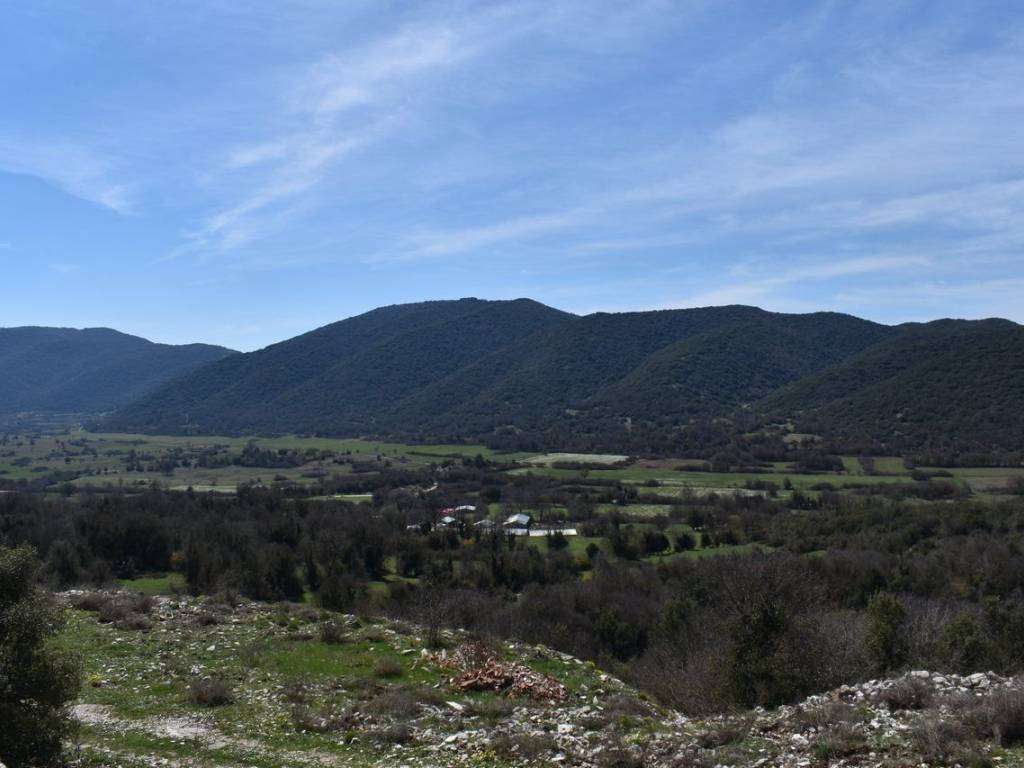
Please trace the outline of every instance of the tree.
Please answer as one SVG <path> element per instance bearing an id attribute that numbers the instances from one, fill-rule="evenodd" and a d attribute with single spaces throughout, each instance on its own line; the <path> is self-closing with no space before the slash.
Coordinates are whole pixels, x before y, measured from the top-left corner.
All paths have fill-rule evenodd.
<path id="1" fill-rule="evenodd" d="M 72 723 L 63 708 L 76 697 L 80 682 L 80 670 L 76 660 L 69 654 L 54 647 L 50 641 L 63 627 L 62 611 L 37 585 L 41 565 L 31 547 L 23 546 L 14 549 L 0 548 L 0 724 L 0 758 L 11 768 L 33 765 L 53 765 L 59 760 L 64 738 L 71 732 Z"/>
<path id="2" fill-rule="evenodd" d="M 569 546 L 569 542 L 561 530 L 557 530 L 547 535 L 547 545 L 549 550 L 555 551 L 564 550 Z"/>
<path id="3" fill-rule="evenodd" d="M 885 592 L 878 592 L 871 599 L 867 607 L 868 623 L 866 643 L 868 655 L 876 671 L 882 675 L 897 669 L 905 663 L 907 654 L 907 644 L 905 634 L 906 610 L 895 595 Z"/>

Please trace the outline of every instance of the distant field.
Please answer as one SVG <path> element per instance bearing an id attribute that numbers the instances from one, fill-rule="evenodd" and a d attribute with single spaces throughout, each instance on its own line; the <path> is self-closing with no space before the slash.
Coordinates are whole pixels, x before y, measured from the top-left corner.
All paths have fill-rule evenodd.
<path id="1" fill-rule="evenodd" d="M 369 476 L 388 467 L 413 469 L 478 455 L 499 464 L 525 463 L 531 466 L 510 470 L 515 474 L 532 474 L 567 480 L 602 479 L 643 486 L 643 494 L 680 497 L 718 492 L 763 493 L 746 486 L 771 482 L 781 489 L 787 480 L 794 489 L 809 493 L 824 482 L 836 488 L 868 484 L 911 482 L 910 473 L 900 457 L 875 457 L 873 474 L 869 474 L 857 456 L 842 456 L 844 472 L 809 474 L 795 472 L 790 462 L 775 462 L 758 472 L 704 472 L 700 460 L 671 458 L 641 459 L 620 467 L 629 458 L 623 455 L 552 452 L 544 454 L 502 453 L 477 444 L 442 444 L 414 445 L 388 441 L 290 436 L 246 438 L 218 436 L 159 436 L 80 432 L 39 436 L 9 435 L 0 446 L 0 481 L 30 482 L 48 478 L 49 487 L 55 491 L 64 481 L 90 487 L 143 488 L 155 483 L 170 489 L 231 493 L 240 485 L 250 483 L 271 484 L 275 482 L 304 485 L 335 476 Z M 1010 468 L 960 468 L 948 470 L 954 479 L 993 499 L 1013 477 L 1024 477 L 1024 467 Z M 241 466 L 235 459 L 250 445 L 266 453 L 292 452 L 300 459 L 288 466 Z M 221 457 L 214 466 L 199 461 L 203 454 Z M 348 493 L 342 499 L 356 502 L 370 497 Z M 574 469 L 552 466 L 563 463 L 581 465 Z"/>
<path id="2" fill-rule="evenodd" d="M 59 475 L 52 488 L 69 481 L 82 486 L 145 487 L 155 483 L 174 490 L 192 488 L 197 491 L 234 492 L 239 484 L 284 482 L 306 485 L 321 477 L 353 474 L 353 461 L 365 465 L 364 473 L 388 466 L 416 468 L 449 460 L 480 455 L 496 461 L 503 456 L 481 445 L 458 445 L 448 444 L 414 445 L 375 440 L 298 437 L 245 438 L 218 436 L 160 436 L 154 435 L 77 432 L 41 436 L 11 435 L 0 447 L 0 479 L 11 481 L 32 480 Z M 232 460 L 251 444 L 263 451 L 301 453 L 304 460 L 295 466 L 269 467 L 240 466 Z M 222 466 L 199 466 L 199 456 L 213 452 L 227 457 Z M 509 454 L 507 460 L 517 460 L 527 454 Z M 134 456 L 138 465 L 128 466 Z"/>
<path id="3" fill-rule="evenodd" d="M 536 465 L 550 465 L 558 463 L 604 464 L 611 465 L 626 461 L 629 457 L 624 455 L 606 454 L 562 453 L 558 452 L 529 457 L 523 460 L 524 463 Z"/>

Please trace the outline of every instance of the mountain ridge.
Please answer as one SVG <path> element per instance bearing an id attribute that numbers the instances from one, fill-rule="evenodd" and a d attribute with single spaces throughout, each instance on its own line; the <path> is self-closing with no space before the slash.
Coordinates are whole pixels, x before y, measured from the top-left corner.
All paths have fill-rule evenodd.
<path id="1" fill-rule="evenodd" d="M 192 368 L 236 353 L 226 348 L 203 344 L 171 345 L 158 343 L 108 328 L 53 328 L 42 326 L 0 327 L 0 414 L 8 415 L 21 412 L 72 412 L 94 413 L 107 411 L 130 400 Z"/>
<path id="2" fill-rule="evenodd" d="M 944 445 L 1006 446 L 1024 445 L 1024 327 L 1007 320 L 942 320 L 889 326 L 835 311 L 788 315 L 745 305 L 576 315 L 527 299 L 500 301 L 467 298 L 385 306 L 332 323 L 252 352 L 235 354 L 202 345 L 167 349 L 199 351 L 214 358 L 191 365 L 149 387 L 118 394 L 115 410 L 94 424 L 105 430 L 148 433 L 377 435 L 424 439 L 485 439 L 502 434 L 535 434 L 538 443 L 609 445 L 645 430 L 673 436 L 695 422 L 720 421 L 746 431 L 788 421 L 796 431 L 847 441 L 905 447 Z M 129 348 L 152 343 L 105 329 Z M 12 354 L 0 339 L 0 364 Z M 87 332 L 66 330 L 56 336 Z"/>

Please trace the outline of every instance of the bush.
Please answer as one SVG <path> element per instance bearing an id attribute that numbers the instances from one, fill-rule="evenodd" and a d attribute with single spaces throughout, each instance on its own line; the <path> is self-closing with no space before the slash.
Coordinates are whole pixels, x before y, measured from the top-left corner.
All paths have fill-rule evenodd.
<path id="1" fill-rule="evenodd" d="M 220 678 L 203 678 L 192 682 L 190 686 L 190 697 L 193 703 L 207 707 L 217 707 L 232 704 L 235 700 L 235 695 L 231 686 L 224 680 Z"/>
<path id="2" fill-rule="evenodd" d="M 359 726 L 358 718 L 352 711 L 345 709 L 338 712 L 327 710 L 315 711 L 306 706 L 298 705 L 292 708 L 291 717 L 292 723 L 296 730 L 305 732 L 322 733 L 343 732 L 353 730 Z"/>
<path id="3" fill-rule="evenodd" d="M 320 629 L 320 635 L 321 641 L 327 644 L 340 644 L 345 642 L 348 637 L 348 633 L 346 625 L 337 619 L 331 618 L 322 623 Z"/>
<path id="4" fill-rule="evenodd" d="M 555 750 L 558 746 L 552 737 L 545 735 L 520 734 L 513 736 L 502 734 L 493 739 L 491 743 L 492 749 L 499 755 L 509 757 L 515 756 L 520 759 L 535 760 Z"/>
<path id="5" fill-rule="evenodd" d="M 921 721 L 911 732 L 910 737 L 921 758 L 930 763 L 945 765 L 966 764 L 970 755 L 975 751 L 976 744 L 968 729 L 962 723 L 930 717 Z"/>
<path id="6" fill-rule="evenodd" d="M 0 725 L 0 755 L 10 768 L 55 764 L 60 756 L 63 740 L 72 733 L 73 725 L 64 707 L 76 697 L 82 677 L 77 661 L 48 642 L 63 626 L 63 613 L 37 586 L 41 566 L 33 550 L 25 546 L 13 549 L 0 548 Z"/>
<path id="7" fill-rule="evenodd" d="M 396 660 L 391 658 L 383 658 L 378 660 L 375 666 L 375 675 L 382 678 L 396 678 L 402 676 L 404 672 L 402 665 Z"/>
<path id="8" fill-rule="evenodd" d="M 865 749 L 866 745 L 865 737 L 848 724 L 840 724 L 829 728 L 819 735 L 812 744 L 812 752 L 818 760 L 825 762 L 841 759 L 857 753 Z"/>
<path id="9" fill-rule="evenodd" d="M 993 694 L 989 697 L 989 707 L 991 724 L 994 738 L 999 745 L 1003 747 L 1011 746 L 1024 741 L 1024 691 L 1015 690 L 1011 691 L 1003 691 Z"/>
<path id="10" fill-rule="evenodd" d="M 418 714 L 424 704 L 437 705 L 443 700 L 436 691 L 420 686 L 407 686 L 403 685 L 390 688 L 368 702 L 364 708 L 368 713 L 392 716 L 396 718 L 409 718 Z"/>
<path id="11" fill-rule="evenodd" d="M 751 725 L 749 721 L 744 719 L 726 720 L 716 727 L 702 733 L 697 738 L 697 742 L 703 749 L 715 749 L 742 741 L 746 738 L 750 730 Z"/>
<path id="12" fill-rule="evenodd" d="M 381 742 L 393 744 L 406 744 L 414 741 L 414 733 L 411 727 L 405 723 L 394 723 L 375 733 L 374 737 Z"/>
<path id="13" fill-rule="evenodd" d="M 913 710 L 920 710 L 929 707 L 934 697 L 934 692 L 931 686 L 922 680 L 914 677 L 904 677 L 878 695 L 878 700 L 887 706 L 890 711 Z"/>

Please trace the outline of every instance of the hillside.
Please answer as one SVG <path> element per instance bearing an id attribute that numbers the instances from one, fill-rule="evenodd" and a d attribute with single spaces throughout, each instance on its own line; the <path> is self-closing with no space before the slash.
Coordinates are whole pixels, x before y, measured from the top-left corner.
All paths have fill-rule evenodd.
<path id="1" fill-rule="evenodd" d="M 116 413 L 105 427 L 124 431 L 177 432 L 190 428 L 207 433 L 264 432 L 486 434 L 501 426 L 535 429 L 579 415 L 582 420 L 722 414 L 871 345 L 889 333 L 886 327 L 844 315 L 780 315 L 745 306 L 618 314 L 568 315 L 530 301 L 496 302 L 465 300 L 384 308 L 197 371 Z"/>
<path id="2" fill-rule="evenodd" d="M 1021 765 L 1021 681 L 984 673 L 961 676 L 913 672 L 909 677 L 844 686 L 792 706 L 723 715 L 687 717 L 662 706 L 589 663 L 544 647 L 470 637 L 458 630 L 443 630 L 432 645 L 424 628 L 387 620 L 367 620 L 296 605 L 227 604 L 183 598 L 73 593 L 69 600 L 85 610 L 74 610 L 64 643 L 83 654 L 88 682 L 72 712 L 81 724 L 77 753 L 82 765 L 120 765 L 134 768 L 187 765 L 438 766 L 472 765 L 499 768 L 556 764 L 586 768 L 697 768 L 701 766 L 932 765 Z"/>
<path id="3" fill-rule="evenodd" d="M 942 320 L 929 323 L 899 326 L 891 338 L 837 365 L 776 392 L 762 402 L 766 410 L 779 416 L 796 417 L 800 431 L 820 432 L 836 438 L 867 439 L 908 446 L 960 444 L 981 447 L 988 445 L 1021 446 L 1024 439 L 1024 327 L 1003 320 L 967 321 Z"/>
<path id="4" fill-rule="evenodd" d="M 345 320 L 256 352 L 234 356 L 193 371 L 121 409 L 101 425 L 106 430 L 146 433 L 384 435 L 424 438 L 485 438 L 496 433 L 521 433 L 564 446 L 593 439 L 611 448 L 629 432 L 671 433 L 696 419 L 741 418 L 747 429 L 760 419 L 795 422 L 799 431 L 858 441 L 869 440 L 906 448 L 955 443 L 976 448 L 1019 445 L 1024 437 L 1024 328 L 1008 321 L 945 321 L 889 327 L 838 313 L 783 314 L 742 306 L 574 316 L 528 300 L 492 301 L 466 299 L 386 307 Z"/>
<path id="5" fill-rule="evenodd" d="M 199 366 L 233 354 L 230 349 L 202 344 L 177 346 L 160 344 L 105 328 L 79 329 L 35 327 L 0 328 L 0 416 L 26 412 L 61 413 L 102 413 L 138 397 L 171 379 Z"/>
<path id="6" fill-rule="evenodd" d="M 179 379 L 115 414 L 104 426 L 118 430 L 175 433 L 191 430 L 208 433 L 293 432 L 348 434 L 395 429 L 383 418 L 400 401 L 546 326 L 559 324 L 572 316 L 529 300 L 495 302 L 467 299 L 385 307 L 350 318 L 255 352 L 226 359 Z"/>

